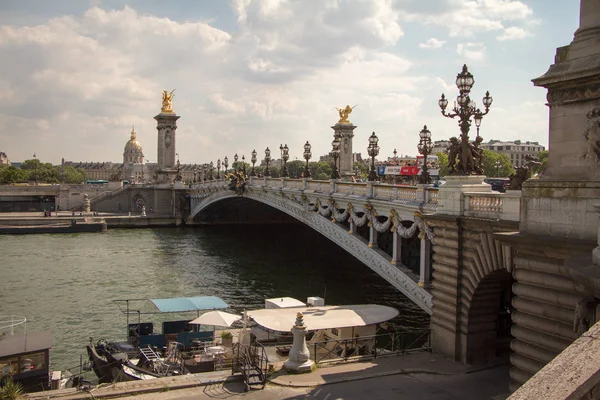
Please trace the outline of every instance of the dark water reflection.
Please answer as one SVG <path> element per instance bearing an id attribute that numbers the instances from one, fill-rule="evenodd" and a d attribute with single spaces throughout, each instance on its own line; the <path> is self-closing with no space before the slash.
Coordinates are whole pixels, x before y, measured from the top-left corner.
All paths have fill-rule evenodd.
<path id="1" fill-rule="evenodd" d="M 79 364 L 79 357 L 90 337 L 125 338 L 125 318 L 112 301 L 116 299 L 215 295 L 224 299 L 234 312 L 263 307 L 265 298 L 287 296 L 305 301 L 308 296 L 325 296 L 327 305 L 340 304 L 373 303 L 393 306 L 400 310 L 400 316 L 394 321 L 399 327 L 422 328 L 428 325 L 428 315 L 368 268 L 331 242 L 308 228 L 300 225 L 288 226 L 232 226 L 191 229 L 187 228 L 169 229 L 113 230 L 105 233 L 89 234 L 0 236 L 0 314 L 17 314 L 28 318 L 27 330 L 51 330 L 55 343 L 51 356 L 54 369 L 65 369 Z"/>

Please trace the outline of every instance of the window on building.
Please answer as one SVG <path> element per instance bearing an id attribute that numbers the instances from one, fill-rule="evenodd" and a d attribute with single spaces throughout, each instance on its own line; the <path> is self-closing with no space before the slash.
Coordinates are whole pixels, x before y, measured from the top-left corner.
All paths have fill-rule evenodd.
<path id="1" fill-rule="evenodd" d="M 503 147 L 501 146 L 497 146 L 497 150 L 500 150 L 498 151 L 503 150 Z"/>

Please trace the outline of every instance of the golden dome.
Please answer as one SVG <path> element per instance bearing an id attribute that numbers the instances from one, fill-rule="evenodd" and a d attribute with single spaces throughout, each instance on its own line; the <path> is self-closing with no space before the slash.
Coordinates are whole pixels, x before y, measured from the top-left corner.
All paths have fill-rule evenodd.
<path id="1" fill-rule="evenodd" d="M 139 141 L 137 141 L 136 137 L 136 133 L 134 128 L 132 128 L 130 140 L 126 143 L 125 148 L 125 153 L 133 153 L 142 152 L 142 147 Z"/>

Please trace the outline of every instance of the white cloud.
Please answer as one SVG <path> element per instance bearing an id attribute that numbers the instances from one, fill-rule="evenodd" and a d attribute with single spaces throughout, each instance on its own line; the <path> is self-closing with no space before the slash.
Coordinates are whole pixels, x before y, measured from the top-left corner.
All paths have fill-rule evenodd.
<path id="1" fill-rule="evenodd" d="M 501 31 L 508 20 L 521 21 L 529 9 L 520 2 L 492 1 L 440 0 L 440 6 L 426 14 L 424 1 L 401 5 L 388 0 L 360 1 L 323 0 L 310 3 L 292 1 L 238 0 L 231 2 L 235 26 L 227 32 L 207 22 L 176 21 L 126 7 L 116 10 L 93 7 L 80 16 L 65 16 L 30 26 L 0 26 L 0 54 L 11 54 L 0 62 L 0 144 L 11 160 L 21 161 L 37 151 L 43 161 L 59 162 L 62 157 L 76 161 L 119 161 L 133 123 L 147 158 L 156 162 L 156 122 L 151 118 L 159 112 L 161 89 L 177 89 L 173 107 L 179 116 L 176 146 L 182 162 L 202 163 L 236 153 L 248 157 L 253 148 L 261 155 L 266 147 L 287 143 L 292 157 L 301 158 L 303 144 L 309 139 L 316 157 L 329 151 L 338 106 L 358 105 L 349 119 L 356 124 L 354 150 L 365 154 L 368 135 L 376 130 L 382 147 L 382 157 L 396 146 L 401 153 L 415 153 L 419 129 L 426 123 L 438 139 L 451 136 L 445 129 L 456 126 L 442 121 L 437 103 L 441 90 L 448 93 L 456 90 L 451 82 L 456 73 L 430 73 L 425 61 L 413 58 L 403 42 L 403 28 L 399 21 L 406 15 L 422 15 L 427 24 L 462 26 L 459 37 L 486 30 Z M 457 46 L 457 53 L 468 60 L 483 60 L 487 44 L 467 40 Z M 431 37 L 420 47 L 439 48 L 446 42 Z"/>
<path id="2" fill-rule="evenodd" d="M 522 1 L 506 0 L 482 0 L 478 1 L 468 0 L 442 0 L 440 4 L 436 4 L 436 10 L 432 10 L 431 7 L 419 6 L 408 7 L 400 1 L 399 7 L 406 7 L 406 12 L 402 14 L 404 19 L 410 21 L 436 25 L 444 27 L 448 30 L 451 37 L 473 37 L 478 33 L 503 30 L 505 21 L 524 21 L 531 16 L 534 11 Z"/>
<path id="3" fill-rule="evenodd" d="M 483 43 L 476 43 L 469 42 L 465 43 L 461 43 L 457 44 L 457 53 L 461 56 L 469 60 L 473 60 L 478 61 L 483 59 L 485 55 L 485 51 L 486 49 Z"/>
<path id="4" fill-rule="evenodd" d="M 531 36 L 531 33 L 521 28 L 517 27 L 509 27 L 504 30 L 504 32 L 501 36 L 497 36 L 497 40 L 502 41 L 520 39 L 524 38 L 528 36 Z"/>
<path id="5" fill-rule="evenodd" d="M 445 41 L 439 40 L 435 38 L 430 38 L 424 43 L 420 43 L 419 46 L 421 48 L 441 48 L 445 43 Z"/>

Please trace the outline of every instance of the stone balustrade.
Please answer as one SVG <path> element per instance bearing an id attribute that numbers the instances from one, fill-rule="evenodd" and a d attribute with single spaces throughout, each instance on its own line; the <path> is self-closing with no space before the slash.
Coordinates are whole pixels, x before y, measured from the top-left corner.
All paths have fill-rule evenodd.
<path id="1" fill-rule="evenodd" d="M 482 193 L 478 192 L 474 193 L 464 192 L 464 215 L 471 217 L 486 218 L 500 220 L 519 221 L 520 217 L 520 191 L 511 191 L 513 192 L 501 193 L 496 192 Z"/>

